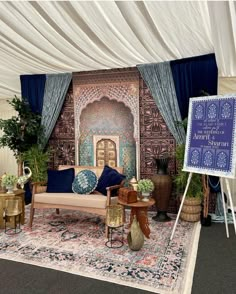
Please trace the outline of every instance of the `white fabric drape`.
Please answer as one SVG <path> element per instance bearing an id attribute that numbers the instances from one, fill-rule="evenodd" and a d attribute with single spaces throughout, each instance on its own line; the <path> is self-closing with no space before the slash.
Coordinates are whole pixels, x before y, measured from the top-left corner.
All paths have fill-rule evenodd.
<path id="1" fill-rule="evenodd" d="M 236 76 L 236 3 L 233 1 L 226 1 L 222 2 L 208 1 L 209 10 L 209 14 L 211 23 L 212 36 L 212 40 L 214 45 L 217 62 L 220 72 L 219 72 L 221 76 Z"/>
<path id="2" fill-rule="evenodd" d="M 24 74 L 68 72 L 134 66 L 138 64 L 158 62 L 199 55 L 215 52 L 218 59 L 219 71 L 220 75 L 224 74 L 236 76 L 236 67 L 230 66 L 230 62 L 235 59 L 235 53 L 227 47 L 235 33 L 233 19 L 234 13 L 232 8 L 230 22 L 229 14 L 225 13 L 219 17 L 213 17 L 222 6 L 233 7 L 235 5 L 213 1 L 208 11 L 208 3 L 204 1 L 166 1 L 48 1 L 2 1 L 0 7 L 0 98 L 7 98 L 20 93 L 19 75 Z M 227 43 L 223 46 L 220 39 L 225 40 L 226 28 L 228 32 Z M 221 51 L 228 54 L 222 62 Z M 221 25 L 225 30 L 217 30 Z M 230 28 L 234 32 L 230 36 Z M 230 68 L 229 72 L 224 68 Z"/>
<path id="3" fill-rule="evenodd" d="M 218 94 L 222 95 L 230 93 L 235 93 L 236 95 L 236 77 L 228 77 L 222 78 L 224 77 L 220 77 L 218 80 Z"/>
<path id="4" fill-rule="evenodd" d="M 236 77 L 234 78 L 220 78 L 218 84 L 218 93 L 223 95 L 229 93 L 235 93 L 236 95 Z M 236 211 L 236 179 L 229 179 L 230 188 L 231 190 L 233 203 Z M 226 187 L 224 187 L 224 191 L 228 194 Z"/>
<path id="5" fill-rule="evenodd" d="M 12 151 L 8 148 L 6 147 L 4 148 L 0 148 L 0 177 L 4 172 L 17 175 L 17 163 Z M 0 114 L 0 118 L 4 119 L 8 119 L 17 114 L 10 104 L 8 104 L 7 101 L 1 101 Z M 0 132 L 0 136 L 1 138 L 3 132 L 1 129 Z"/>

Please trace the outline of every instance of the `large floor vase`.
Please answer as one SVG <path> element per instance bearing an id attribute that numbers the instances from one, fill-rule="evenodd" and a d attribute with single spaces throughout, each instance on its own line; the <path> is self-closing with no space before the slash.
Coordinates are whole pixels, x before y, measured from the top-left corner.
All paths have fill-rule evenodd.
<path id="1" fill-rule="evenodd" d="M 184 201 L 184 203 L 181 211 L 180 218 L 182 220 L 192 222 L 196 222 L 200 220 L 201 208 L 201 199 L 192 197 L 193 198 L 186 198 Z"/>
<path id="2" fill-rule="evenodd" d="M 155 200 L 156 209 L 157 211 L 157 215 L 153 217 L 154 220 L 162 222 L 169 221 L 170 219 L 171 218 L 167 215 L 168 205 L 169 207 L 169 202 L 172 190 L 172 180 L 171 175 L 167 174 L 167 170 L 169 158 L 158 158 L 160 159 L 156 159 L 157 169 L 157 174 L 153 175 L 154 176 L 150 179 L 153 181 L 155 188 L 153 192 L 153 196 Z"/>

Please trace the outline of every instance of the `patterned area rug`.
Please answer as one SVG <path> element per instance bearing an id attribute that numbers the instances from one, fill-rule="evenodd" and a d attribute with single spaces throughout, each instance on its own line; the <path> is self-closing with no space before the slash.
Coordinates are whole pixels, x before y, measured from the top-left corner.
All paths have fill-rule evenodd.
<path id="1" fill-rule="evenodd" d="M 138 288 L 161 294 L 166 293 L 178 294 L 183 293 L 191 293 L 192 280 L 196 257 L 197 248 L 200 230 L 200 224 L 194 224 L 180 221 L 175 233 L 173 240 L 169 241 L 170 236 L 174 224 L 174 220 L 166 223 L 158 223 L 151 219 L 154 213 L 150 212 L 149 219 L 151 232 L 150 239 L 145 239 L 144 245 L 140 251 L 131 251 L 128 246 L 126 238 L 129 226 L 125 225 L 124 244 L 121 248 L 111 249 L 105 246 L 106 240 L 104 233 L 104 226 L 103 219 L 96 215 L 86 213 L 63 210 L 62 209 L 59 216 L 52 210 L 36 211 L 33 228 L 29 229 L 27 225 L 24 226 L 22 232 L 16 235 L 6 235 L 2 229 L 0 232 L 0 258 L 22 262 L 85 276 Z M 26 209 L 26 217 L 28 220 L 29 212 L 29 205 Z"/>

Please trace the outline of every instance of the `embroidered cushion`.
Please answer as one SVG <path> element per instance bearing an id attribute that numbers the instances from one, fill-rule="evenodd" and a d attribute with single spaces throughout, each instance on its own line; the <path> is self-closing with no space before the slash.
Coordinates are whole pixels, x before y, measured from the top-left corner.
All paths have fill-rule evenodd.
<path id="1" fill-rule="evenodd" d="M 126 176 L 121 174 L 116 170 L 106 165 L 105 165 L 102 173 L 98 181 L 97 188 L 96 186 L 96 191 L 98 191 L 104 195 L 107 195 L 107 191 L 106 188 L 115 185 L 119 185 L 126 177 Z"/>
<path id="2" fill-rule="evenodd" d="M 74 168 L 68 168 L 70 169 L 60 170 L 49 170 L 47 171 L 48 177 L 47 189 L 46 192 L 53 193 L 62 193 L 73 192 L 72 189 L 72 185 L 74 178 Z"/>
<path id="3" fill-rule="evenodd" d="M 74 193 L 81 194 L 89 194 L 94 191 L 97 185 L 98 180 L 96 175 L 93 171 L 89 170 L 82 170 L 76 175 L 74 180 L 72 184 L 72 189 Z"/>

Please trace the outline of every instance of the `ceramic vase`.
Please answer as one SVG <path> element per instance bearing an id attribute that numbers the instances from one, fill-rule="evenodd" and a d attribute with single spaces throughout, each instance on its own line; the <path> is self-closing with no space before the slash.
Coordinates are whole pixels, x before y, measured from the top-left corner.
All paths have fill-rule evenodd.
<path id="1" fill-rule="evenodd" d="M 128 244 L 130 249 L 134 251 L 137 251 L 141 249 L 144 243 L 144 236 L 137 220 L 136 216 L 135 215 L 133 221 L 131 225 L 130 231 L 128 234 L 127 238 Z"/>
<path id="2" fill-rule="evenodd" d="M 153 196 L 155 200 L 155 204 L 157 212 L 157 215 L 153 217 L 154 220 L 162 222 L 170 221 L 170 217 L 167 215 L 167 211 L 171 194 L 172 190 L 172 180 L 170 175 L 168 175 L 167 171 L 168 167 L 169 159 L 168 157 L 162 158 L 157 158 L 156 160 L 157 172 L 152 178 L 155 188 L 153 192 Z"/>
<path id="3" fill-rule="evenodd" d="M 8 194 L 13 194 L 13 192 L 14 186 L 12 185 L 8 185 L 7 187 L 6 185 L 7 193 Z"/>
<path id="4" fill-rule="evenodd" d="M 150 197 L 150 193 L 148 192 L 142 192 L 142 196 L 141 200 L 144 202 L 148 202 Z"/>

